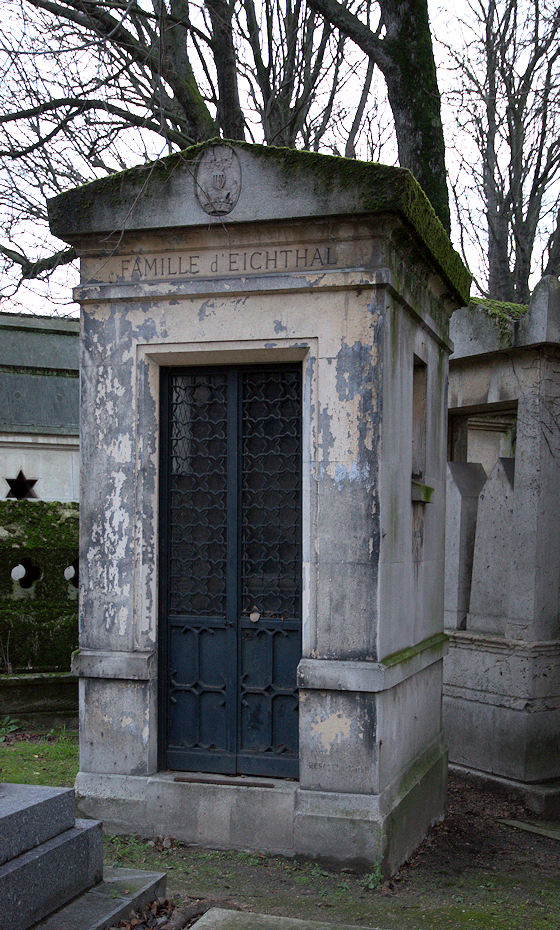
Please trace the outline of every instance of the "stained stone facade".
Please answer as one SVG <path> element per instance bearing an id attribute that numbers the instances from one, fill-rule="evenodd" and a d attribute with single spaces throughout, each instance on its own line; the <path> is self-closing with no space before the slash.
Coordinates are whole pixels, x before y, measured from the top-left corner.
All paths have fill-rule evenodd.
<path id="1" fill-rule="evenodd" d="M 75 662 L 81 696 L 80 808 L 115 830 L 165 834 L 203 845 L 308 854 L 348 862 L 382 862 L 389 872 L 407 857 L 444 810 L 447 761 L 441 722 L 446 404 L 449 317 L 467 298 L 469 278 L 416 182 L 403 170 L 239 143 L 209 143 L 165 160 L 67 193 L 50 202 L 51 229 L 81 255 L 81 356 L 81 648 Z"/>

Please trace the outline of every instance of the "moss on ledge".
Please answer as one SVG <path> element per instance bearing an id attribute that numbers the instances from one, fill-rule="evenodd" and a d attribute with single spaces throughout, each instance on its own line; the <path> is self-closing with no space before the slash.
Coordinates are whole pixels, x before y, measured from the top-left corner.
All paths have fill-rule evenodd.
<path id="1" fill-rule="evenodd" d="M 212 139 L 148 164 L 132 168 L 74 189 L 49 201 L 49 213 L 52 232 L 64 239 L 75 218 L 75 235 L 80 233 L 80 219 L 89 212 L 100 198 L 105 198 L 111 206 L 130 208 L 132 188 L 137 188 L 136 194 L 143 197 L 156 187 L 164 185 L 178 169 L 193 170 L 194 164 L 204 149 L 216 144 L 229 145 L 233 148 L 250 152 L 254 158 L 274 163 L 289 180 L 299 178 L 312 185 L 313 193 L 319 198 L 346 191 L 353 196 L 348 212 L 381 213 L 398 213 L 417 233 L 452 288 L 462 301 L 468 302 L 472 277 L 452 245 L 429 200 L 411 173 L 406 169 L 300 150 L 218 139 Z"/>
<path id="2" fill-rule="evenodd" d="M 79 504 L 72 502 L 63 503 L 38 500 L 20 500 L 6 499 L 0 501 L 0 544 L 3 550 L 7 547 L 26 549 L 46 548 L 50 546 L 58 548 L 77 548 L 78 538 Z"/>
<path id="3" fill-rule="evenodd" d="M 435 634 L 416 644 L 388 655 L 380 660 L 380 664 L 388 668 L 404 663 L 410 660 L 420 653 L 432 648 L 439 648 L 443 649 L 448 640 L 448 636 L 444 632 Z"/>
<path id="4" fill-rule="evenodd" d="M 510 347 L 513 342 L 513 325 L 523 317 L 529 309 L 529 305 L 481 298 L 472 298 L 469 303 L 469 307 L 474 310 L 481 310 L 487 314 L 497 328 L 499 333 L 499 343 L 505 347 Z"/>

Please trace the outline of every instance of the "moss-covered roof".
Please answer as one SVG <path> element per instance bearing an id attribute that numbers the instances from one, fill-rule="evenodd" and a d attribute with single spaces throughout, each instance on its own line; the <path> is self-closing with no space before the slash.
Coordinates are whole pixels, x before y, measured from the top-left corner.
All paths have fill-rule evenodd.
<path id="1" fill-rule="evenodd" d="M 164 192 L 171 198 L 177 198 L 176 178 L 179 173 L 192 175 L 195 163 L 204 149 L 216 144 L 232 146 L 239 154 L 246 153 L 252 162 L 272 170 L 276 179 L 282 178 L 286 217 L 293 211 L 293 216 L 368 213 L 397 213 L 416 231 L 456 294 L 466 303 L 469 298 L 471 276 L 450 241 L 425 194 L 410 172 L 405 169 L 305 151 L 214 139 L 153 162 L 96 181 L 53 198 L 49 203 L 50 225 L 54 234 L 71 242 L 79 235 L 122 229 L 155 228 L 157 218 L 154 214 L 154 193 L 162 201 Z M 278 200 L 266 197 L 266 190 L 259 197 L 248 198 L 245 210 L 236 208 L 227 218 L 195 214 L 189 221 L 188 210 L 182 210 L 183 225 L 194 225 L 285 218 L 278 210 Z M 170 208 L 168 225 L 172 225 L 176 214 Z M 307 206 L 313 197 L 312 210 Z"/>

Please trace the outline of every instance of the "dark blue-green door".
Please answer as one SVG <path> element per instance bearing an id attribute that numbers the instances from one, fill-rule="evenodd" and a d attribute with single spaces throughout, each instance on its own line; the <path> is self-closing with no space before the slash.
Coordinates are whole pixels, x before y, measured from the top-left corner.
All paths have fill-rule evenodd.
<path id="1" fill-rule="evenodd" d="M 174 770 L 298 777 L 298 697 L 295 674 L 301 654 L 301 369 L 297 366 L 238 367 L 170 370 L 162 375 L 160 574 L 161 598 L 160 728 L 161 764 Z"/>

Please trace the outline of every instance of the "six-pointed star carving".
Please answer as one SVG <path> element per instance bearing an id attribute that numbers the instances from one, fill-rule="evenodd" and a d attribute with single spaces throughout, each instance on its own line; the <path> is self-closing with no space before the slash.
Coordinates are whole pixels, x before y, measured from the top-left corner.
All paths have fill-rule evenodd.
<path id="1" fill-rule="evenodd" d="M 37 481 L 37 479 L 27 479 L 24 474 L 21 469 L 16 478 L 5 478 L 10 487 L 10 490 L 7 495 L 7 498 L 14 498 L 19 500 L 27 498 L 32 498 L 36 497 L 33 487 Z"/>

